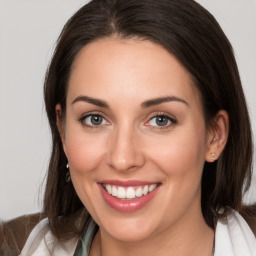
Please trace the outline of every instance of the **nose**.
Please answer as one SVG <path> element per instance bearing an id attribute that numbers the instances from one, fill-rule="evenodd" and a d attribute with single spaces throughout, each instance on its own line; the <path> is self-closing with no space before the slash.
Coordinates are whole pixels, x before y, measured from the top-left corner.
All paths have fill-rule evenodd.
<path id="1" fill-rule="evenodd" d="M 135 131 L 130 128 L 121 128 L 117 130 L 113 131 L 113 133 L 109 140 L 108 157 L 107 162 L 108 160 L 108 165 L 118 171 L 132 171 L 142 167 L 145 161 L 143 151 L 141 146 L 139 140 L 138 136 L 136 136 Z"/>

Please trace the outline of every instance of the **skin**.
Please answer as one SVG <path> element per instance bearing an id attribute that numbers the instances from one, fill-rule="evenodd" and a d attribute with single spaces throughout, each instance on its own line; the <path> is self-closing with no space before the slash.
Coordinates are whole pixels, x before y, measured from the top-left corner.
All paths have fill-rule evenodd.
<path id="1" fill-rule="evenodd" d="M 79 197 L 100 228 L 93 242 L 90 255 L 149 255 L 211 255 L 213 246 L 214 231 L 206 225 L 201 210 L 201 176 L 205 161 L 213 162 L 212 152 L 216 160 L 221 153 L 228 137 L 228 114 L 224 111 L 219 111 L 212 126 L 206 126 L 203 114 L 200 95 L 188 72 L 174 57 L 161 47 L 148 41 L 132 39 L 106 38 L 92 43 L 84 47 L 74 63 L 68 87 L 66 115 L 64 119 L 60 105 L 56 105 L 57 123 L 62 139 L 64 150 L 68 159 L 72 181 Z M 124 213 L 113 209 L 103 200 L 97 181 L 110 180 L 136 180 L 156 182 L 161 184 L 154 198 L 142 208 L 134 212 Z M 141 106 L 144 101 L 169 96 L 177 99 L 150 106 Z M 77 98 L 80 96 L 92 97 L 105 102 L 109 107 L 99 106 Z M 96 114 L 104 117 L 102 124 L 92 126 L 90 114 Z M 156 121 L 155 115 L 167 115 L 168 123 L 161 127 Z"/>

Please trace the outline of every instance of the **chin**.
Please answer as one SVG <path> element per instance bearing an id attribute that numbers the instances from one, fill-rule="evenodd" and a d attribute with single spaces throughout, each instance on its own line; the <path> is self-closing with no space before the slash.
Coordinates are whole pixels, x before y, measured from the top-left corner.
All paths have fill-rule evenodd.
<path id="1" fill-rule="evenodd" d="M 108 223 L 101 223 L 100 227 L 102 231 L 106 232 L 109 235 L 117 240 L 125 242 L 136 242 L 141 241 L 149 237 L 154 233 L 156 228 L 154 227 L 152 218 L 148 219 L 148 218 L 126 218 L 120 219 L 116 218 L 111 221 L 110 222 L 108 218 Z"/>

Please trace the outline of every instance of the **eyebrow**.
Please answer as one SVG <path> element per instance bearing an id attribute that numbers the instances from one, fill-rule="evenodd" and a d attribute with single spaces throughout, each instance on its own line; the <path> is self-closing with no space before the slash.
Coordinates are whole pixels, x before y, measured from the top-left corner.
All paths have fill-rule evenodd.
<path id="1" fill-rule="evenodd" d="M 151 99 L 143 102 L 141 105 L 142 108 L 146 108 L 161 104 L 167 102 L 174 101 L 178 102 L 183 103 L 187 106 L 189 107 L 189 104 L 184 100 L 175 96 L 169 96 L 167 97 L 163 97 Z"/>
<path id="2" fill-rule="evenodd" d="M 144 101 L 141 105 L 142 108 L 146 108 L 150 107 L 164 103 L 172 101 L 183 103 L 188 106 L 190 105 L 184 100 L 175 96 L 169 96 L 167 97 L 161 97 L 148 100 Z M 87 96 L 79 95 L 81 96 L 76 97 L 72 102 L 72 104 L 82 101 L 83 102 L 87 102 L 94 105 L 105 108 L 110 108 L 108 104 L 105 101 Z"/>
<path id="3" fill-rule="evenodd" d="M 98 99 L 96 99 L 91 97 L 80 95 L 82 96 L 79 96 L 72 101 L 72 105 L 73 104 L 80 101 L 85 102 L 87 102 L 94 105 L 105 108 L 109 108 L 109 106 L 105 101 Z"/>

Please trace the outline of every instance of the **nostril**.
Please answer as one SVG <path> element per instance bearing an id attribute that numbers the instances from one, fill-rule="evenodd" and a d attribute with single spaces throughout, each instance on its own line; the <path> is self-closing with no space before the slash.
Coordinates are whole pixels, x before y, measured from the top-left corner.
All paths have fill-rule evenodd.
<path id="1" fill-rule="evenodd" d="M 107 162 L 110 167 L 118 171 L 130 171 L 135 170 L 140 167 L 144 164 L 144 159 L 142 151 L 140 151 L 140 147 L 138 147 L 137 141 L 135 139 L 134 135 L 135 131 L 132 129 L 125 127 L 122 128 L 124 129 L 118 129 L 123 131 L 121 132 L 123 133 L 117 131 L 114 136 L 113 136 L 111 141 L 109 141 L 109 146 L 107 154 L 108 154 Z"/>
<path id="2" fill-rule="evenodd" d="M 111 159 L 113 160 L 109 161 L 109 165 L 113 168 L 119 171 L 127 171 L 133 169 L 137 167 L 135 163 L 134 162 L 134 161 L 121 160 Z"/>

